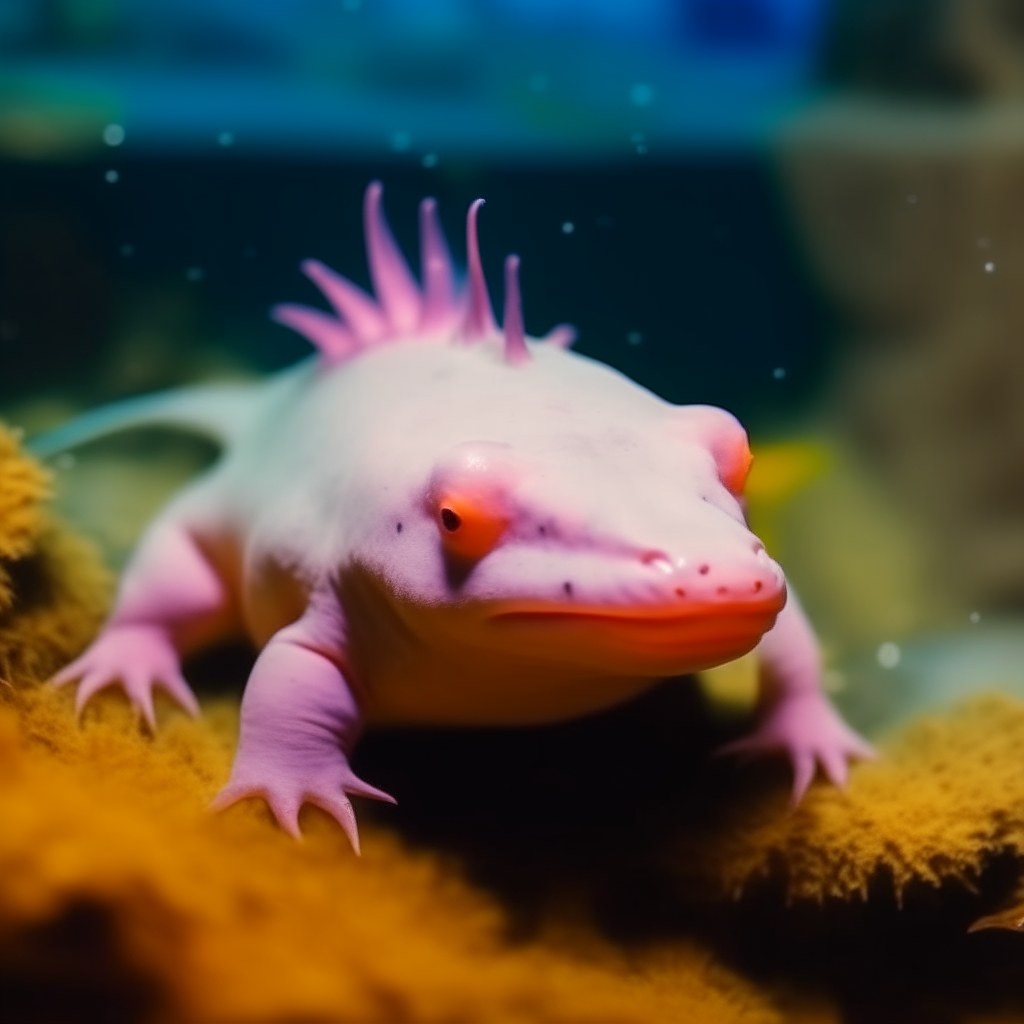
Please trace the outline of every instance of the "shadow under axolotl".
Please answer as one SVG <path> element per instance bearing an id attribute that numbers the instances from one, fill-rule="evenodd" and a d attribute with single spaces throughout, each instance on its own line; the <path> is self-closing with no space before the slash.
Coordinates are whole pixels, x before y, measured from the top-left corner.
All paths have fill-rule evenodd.
<path id="1" fill-rule="evenodd" d="M 786 792 L 790 770 L 781 758 L 740 763 L 712 756 L 717 747 L 751 726 L 745 716 L 724 717 L 708 705 L 693 679 L 670 680 L 636 701 L 597 715 L 542 727 L 470 729 L 370 729 L 361 741 L 353 763 L 359 775 L 398 797 L 397 807 L 358 801 L 359 819 L 395 829 L 407 842 L 449 855 L 474 882 L 496 895 L 508 912 L 510 938 L 528 938 L 559 917 L 588 922 L 618 943 L 639 947 L 666 936 L 693 935 L 747 975 L 780 991 L 816 992 L 839 1004 L 845 1021 L 861 1024 L 892 1021 L 953 1024 L 970 1012 L 1024 1012 L 1024 977 L 1019 970 L 1022 937 L 1009 933 L 967 934 L 969 924 L 1007 898 L 1020 878 L 1020 862 L 1016 856 L 993 854 L 972 888 L 953 881 L 938 887 L 912 883 L 897 900 L 891 878 L 879 869 L 864 900 L 790 903 L 785 896 L 785 863 L 731 902 L 690 884 L 692 866 L 665 855 L 682 836 L 716 828 L 724 808 L 750 789 Z M 221 649 L 188 666 L 199 690 L 240 688 L 252 656 L 247 651 Z"/>

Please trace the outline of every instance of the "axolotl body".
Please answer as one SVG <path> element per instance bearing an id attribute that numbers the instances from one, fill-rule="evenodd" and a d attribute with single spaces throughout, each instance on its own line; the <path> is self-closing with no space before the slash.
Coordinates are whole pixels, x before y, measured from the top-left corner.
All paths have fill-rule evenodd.
<path id="1" fill-rule="evenodd" d="M 297 837 L 299 808 L 308 801 L 334 816 L 359 848 L 350 794 L 392 799 L 354 775 L 348 760 L 365 723 L 501 725 L 550 722 L 590 713 L 629 699 L 665 679 L 733 660 L 759 645 L 764 687 L 761 723 L 735 750 L 787 752 L 794 766 L 794 798 L 799 799 L 820 763 L 834 783 L 844 783 L 849 757 L 871 755 L 869 746 L 844 724 L 821 691 L 818 644 L 780 569 L 746 526 L 740 498 L 751 459 L 744 430 L 730 414 L 709 406 L 673 406 L 608 367 L 569 351 L 572 329 L 559 326 L 543 340 L 524 336 L 516 256 L 506 259 L 504 324 L 495 323 L 477 250 L 477 201 L 467 217 L 468 274 L 459 285 L 432 199 L 420 205 L 421 284 L 413 277 L 383 218 L 380 184 L 372 183 L 363 203 L 368 256 L 375 299 L 315 260 L 303 265 L 336 314 L 297 305 L 276 306 L 275 317 L 312 340 L 319 354 L 259 385 L 171 392 L 98 411 L 40 441 L 39 451 L 53 451 L 124 426 L 165 422 L 211 431 L 226 444 L 221 461 L 172 501 L 147 530 L 124 575 L 113 612 L 95 642 L 54 681 L 78 684 L 77 710 L 97 691 L 118 682 L 152 728 L 155 685 L 195 715 L 199 706 L 180 669 L 181 656 L 221 638 L 246 633 L 260 650 L 242 700 L 239 744 L 231 777 L 213 806 L 262 796 L 284 828 Z"/>

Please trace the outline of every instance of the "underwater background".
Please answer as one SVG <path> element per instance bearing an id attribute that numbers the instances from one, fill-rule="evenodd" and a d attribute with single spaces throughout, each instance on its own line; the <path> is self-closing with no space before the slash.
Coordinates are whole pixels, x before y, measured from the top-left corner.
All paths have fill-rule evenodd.
<path id="1" fill-rule="evenodd" d="M 0 420 L 0 643 L 0 867 L 0 1020 L 412 1020 L 998 1022 L 1024 1021 L 1024 783 L 1024 5 L 1014 0 L 175 0 L 6 0 L 0 6 Z M 201 810 L 226 776 L 250 651 L 219 650 L 189 667 L 209 720 L 195 725 L 162 708 L 167 733 L 149 739 L 112 694 L 76 732 L 64 700 L 37 685 L 87 641 L 142 527 L 164 501 L 214 457 L 206 444 L 154 430 L 108 440 L 50 461 L 46 482 L 18 441 L 101 402 L 198 380 L 257 377 L 305 357 L 309 345 L 267 316 L 274 302 L 320 302 L 297 264 L 313 256 L 368 287 L 359 204 L 371 179 L 382 180 L 390 225 L 407 256 L 416 252 L 416 203 L 433 194 L 460 266 L 464 209 L 481 195 L 481 257 L 498 308 L 503 255 L 519 253 L 527 332 L 574 323 L 578 351 L 606 362 L 673 402 L 721 404 L 747 425 L 756 459 L 747 494 L 752 526 L 787 572 L 822 637 L 831 697 L 885 756 L 857 769 L 844 795 L 818 784 L 798 811 L 787 812 L 785 766 L 732 766 L 709 755 L 753 714 L 755 669 L 748 659 L 585 721 L 537 730 L 388 731 L 366 737 L 355 767 L 401 798 L 398 809 L 359 808 L 371 826 L 358 863 L 328 821 L 309 809 L 309 840 L 297 850 L 253 807 L 208 820 Z"/>

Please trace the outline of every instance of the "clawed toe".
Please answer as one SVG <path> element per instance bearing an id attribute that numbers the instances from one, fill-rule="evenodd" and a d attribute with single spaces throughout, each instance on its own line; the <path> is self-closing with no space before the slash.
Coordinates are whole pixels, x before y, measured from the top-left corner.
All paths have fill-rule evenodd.
<path id="1" fill-rule="evenodd" d="M 274 778 L 271 782 L 258 781 L 248 772 L 243 771 L 240 779 L 237 774 L 211 801 L 209 810 L 220 811 L 243 799 L 259 797 L 265 800 L 278 823 L 294 838 L 301 839 L 299 813 L 303 804 L 310 803 L 324 811 L 336 820 L 347 836 L 356 854 L 361 853 L 356 816 L 347 794 L 351 794 L 394 804 L 395 800 L 391 795 L 364 782 L 353 774 L 350 769 L 340 770 L 338 765 L 320 775 L 297 779 Z"/>
<path id="2" fill-rule="evenodd" d="M 58 687 L 77 682 L 78 686 L 75 702 L 75 715 L 80 718 L 86 703 L 100 690 L 119 684 L 150 729 L 156 731 L 156 719 L 153 698 L 153 687 L 160 687 L 192 717 L 198 716 L 200 709 L 194 694 L 180 673 L 177 654 L 169 639 L 153 627 L 117 626 L 104 631 L 83 655 L 53 676 L 50 685 Z"/>

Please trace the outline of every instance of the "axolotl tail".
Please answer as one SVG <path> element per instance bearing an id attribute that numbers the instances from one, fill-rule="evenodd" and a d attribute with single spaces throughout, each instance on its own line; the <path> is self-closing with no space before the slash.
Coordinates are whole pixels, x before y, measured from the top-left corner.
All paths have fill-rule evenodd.
<path id="1" fill-rule="evenodd" d="M 26 446 L 38 458 L 46 458 L 111 434 L 135 428 L 156 426 L 169 427 L 205 436 L 227 448 L 244 432 L 256 415 L 266 391 L 266 384 L 231 383 L 214 385 L 203 385 L 163 391 L 134 397 L 101 406 L 31 439 Z"/>

